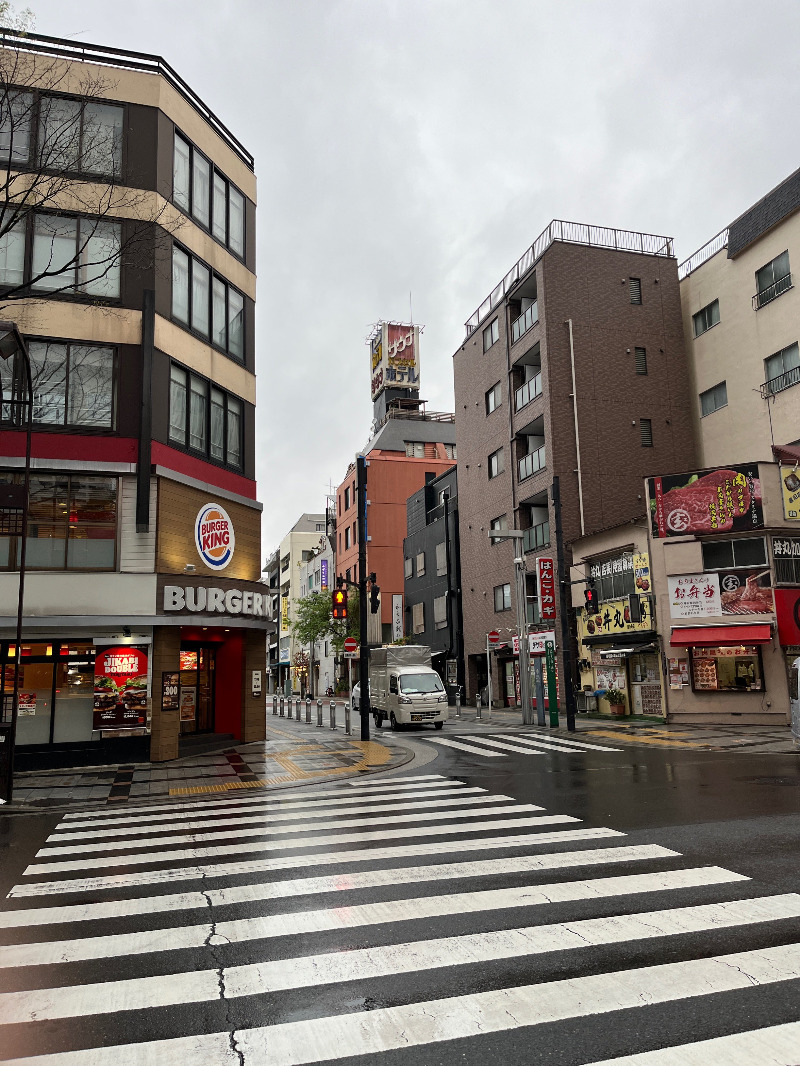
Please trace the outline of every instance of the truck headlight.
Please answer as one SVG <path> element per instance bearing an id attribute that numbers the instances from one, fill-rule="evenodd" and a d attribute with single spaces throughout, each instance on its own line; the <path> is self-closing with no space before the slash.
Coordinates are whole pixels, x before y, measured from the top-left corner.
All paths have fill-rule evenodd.
<path id="1" fill-rule="evenodd" d="M 440 695 L 438 698 L 437 702 L 442 703 L 447 701 L 447 699 L 446 695 Z"/>
<path id="2" fill-rule="evenodd" d="M 412 698 L 399 695 L 398 698 L 398 703 L 403 704 L 412 704 Z"/>

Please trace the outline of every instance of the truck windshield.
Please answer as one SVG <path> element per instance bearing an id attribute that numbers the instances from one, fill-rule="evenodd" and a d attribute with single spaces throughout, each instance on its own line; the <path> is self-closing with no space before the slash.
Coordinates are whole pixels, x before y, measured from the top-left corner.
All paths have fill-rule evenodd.
<path id="1" fill-rule="evenodd" d="M 421 674 L 404 674 L 400 676 L 400 691 L 406 694 L 437 692 L 444 691 L 441 681 L 438 675 L 434 673 L 425 673 Z"/>

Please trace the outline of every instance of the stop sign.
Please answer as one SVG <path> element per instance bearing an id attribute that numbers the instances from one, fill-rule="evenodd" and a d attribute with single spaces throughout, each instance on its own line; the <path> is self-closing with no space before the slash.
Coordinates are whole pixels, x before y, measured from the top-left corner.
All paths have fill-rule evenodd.
<path id="1" fill-rule="evenodd" d="M 500 634 L 496 631 L 492 631 L 488 633 L 488 639 L 491 644 L 497 644 L 500 639 Z"/>
<path id="2" fill-rule="evenodd" d="M 345 639 L 343 647 L 345 651 L 350 653 L 355 652 L 358 648 L 358 642 L 354 637 L 350 636 Z"/>

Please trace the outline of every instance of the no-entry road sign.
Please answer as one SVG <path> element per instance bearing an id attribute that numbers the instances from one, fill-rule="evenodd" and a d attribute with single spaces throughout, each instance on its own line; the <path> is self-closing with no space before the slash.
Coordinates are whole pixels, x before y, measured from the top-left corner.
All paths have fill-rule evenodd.
<path id="1" fill-rule="evenodd" d="M 344 653 L 346 658 L 356 658 L 359 653 L 359 648 L 358 641 L 353 637 L 347 637 L 344 642 L 343 649 L 344 647 Z"/>
<path id="2" fill-rule="evenodd" d="M 492 631 L 488 633 L 488 639 L 491 644 L 497 644 L 500 639 L 500 633 L 496 631 Z"/>

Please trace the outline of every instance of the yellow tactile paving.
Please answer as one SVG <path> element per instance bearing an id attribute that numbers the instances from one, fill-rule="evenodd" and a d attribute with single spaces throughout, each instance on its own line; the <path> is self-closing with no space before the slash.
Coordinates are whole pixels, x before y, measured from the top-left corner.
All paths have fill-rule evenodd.
<path id="1" fill-rule="evenodd" d="M 607 730 L 596 730 L 592 729 L 580 732 L 584 735 L 613 739 L 617 741 L 665 747 L 683 747 L 697 749 L 708 749 L 711 745 L 705 742 L 680 740 L 676 738 L 671 739 L 631 734 L 626 736 L 617 731 Z"/>

